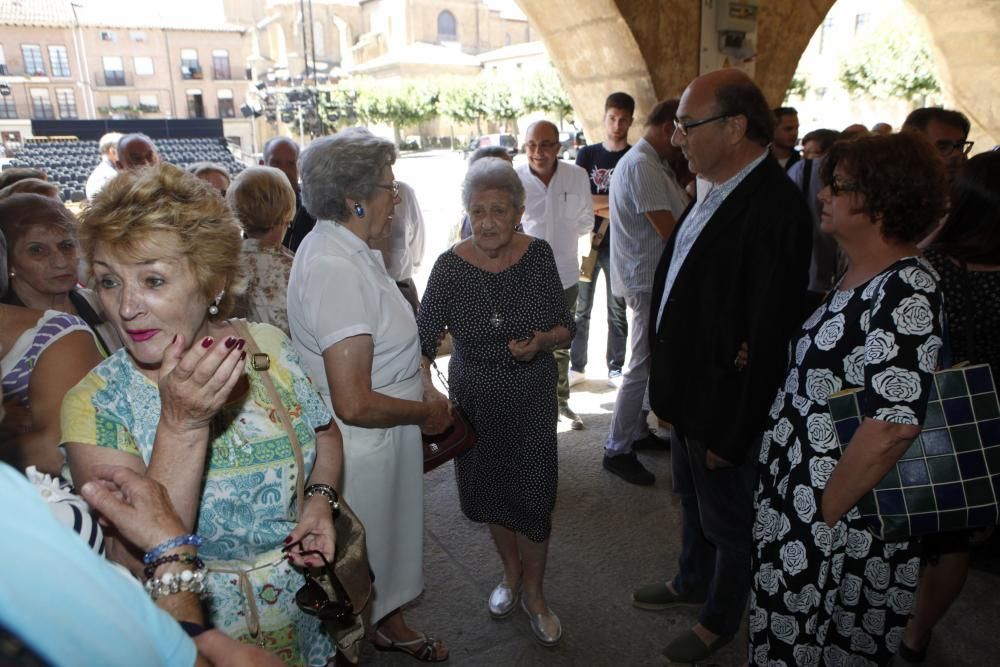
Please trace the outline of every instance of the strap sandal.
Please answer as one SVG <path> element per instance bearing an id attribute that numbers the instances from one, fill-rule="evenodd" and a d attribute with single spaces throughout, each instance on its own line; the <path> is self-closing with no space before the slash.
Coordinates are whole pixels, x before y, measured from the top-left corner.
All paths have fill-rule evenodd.
<path id="1" fill-rule="evenodd" d="M 441 641 L 425 635 L 409 641 L 396 641 L 389 638 L 377 628 L 374 635 L 385 644 L 379 643 L 373 639 L 371 643 L 376 650 L 382 652 L 401 652 L 419 661 L 426 662 L 443 662 L 449 660 L 446 652 L 442 658 L 438 652 L 444 647 Z"/>

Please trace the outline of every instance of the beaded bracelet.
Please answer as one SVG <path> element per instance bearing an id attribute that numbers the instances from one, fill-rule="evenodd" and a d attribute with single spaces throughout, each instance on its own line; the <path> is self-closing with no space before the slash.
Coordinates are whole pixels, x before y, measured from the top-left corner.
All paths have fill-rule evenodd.
<path id="1" fill-rule="evenodd" d="M 201 546 L 204 541 L 202 537 L 192 534 L 185 534 L 166 541 L 158 545 L 145 554 L 143 560 L 144 564 L 148 565 L 169 550 L 183 546 L 193 546 L 197 548 Z"/>
<path id="2" fill-rule="evenodd" d="M 184 570 L 178 573 L 169 572 L 160 577 L 147 580 L 143 586 L 154 600 L 181 592 L 188 592 L 196 594 L 202 594 L 206 589 L 204 568 L 194 570 Z"/>
<path id="3" fill-rule="evenodd" d="M 144 568 L 145 579 L 149 579 L 153 577 L 157 569 L 162 566 L 169 563 L 176 562 L 183 564 L 193 564 L 196 570 L 204 567 L 204 563 L 198 556 L 188 553 L 179 554 L 175 553 L 158 558 Z"/>

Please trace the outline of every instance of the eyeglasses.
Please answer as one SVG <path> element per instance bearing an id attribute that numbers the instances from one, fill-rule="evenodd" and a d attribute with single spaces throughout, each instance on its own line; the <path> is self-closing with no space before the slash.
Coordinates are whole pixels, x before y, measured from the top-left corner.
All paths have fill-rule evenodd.
<path id="1" fill-rule="evenodd" d="M 967 155 L 971 150 L 974 144 L 974 142 L 962 140 L 948 141 L 950 140 L 939 140 L 935 142 L 935 146 L 939 152 L 943 157 L 947 157 L 955 150 L 959 150 L 962 154 Z"/>
<path id="2" fill-rule="evenodd" d="M 554 149 L 560 145 L 560 142 L 544 141 L 539 143 L 533 142 L 529 142 L 524 145 L 525 150 L 531 152 L 538 150 L 543 152 L 547 152 Z"/>
<path id="3" fill-rule="evenodd" d="M 375 183 L 375 187 L 390 190 L 392 194 L 393 198 L 397 198 L 400 191 L 398 181 L 394 180 L 389 184 L 387 185 Z"/>
<path id="4" fill-rule="evenodd" d="M 683 136 L 687 136 L 692 129 L 705 124 L 730 117 L 730 114 L 721 114 L 700 120 L 692 121 L 684 121 L 675 118 L 673 122 L 676 131 L 680 132 Z"/>
<path id="5" fill-rule="evenodd" d="M 305 552 L 319 555 L 323 562 L 323 566 L 339 600 L 331 600 L 321 585 L 310 575 L 307 569 L 304 574 L 306 582 L 295 594 L 296 603 L 300 610 L 309 615 L 318 617 L 321 621 L 331 621 L 344 628 L 349 628 L 355 624 L 355 614 L 349 599 L 339 582 L 330 564 L 321 552 Z"/>
<path id="6" fill-rule="evenodd" d="M 828 185 L 833 196 L 839 196 L 843 194 L 860 192 L 859 184 L 855 181 L 841 180 L 835 177 Z"/>

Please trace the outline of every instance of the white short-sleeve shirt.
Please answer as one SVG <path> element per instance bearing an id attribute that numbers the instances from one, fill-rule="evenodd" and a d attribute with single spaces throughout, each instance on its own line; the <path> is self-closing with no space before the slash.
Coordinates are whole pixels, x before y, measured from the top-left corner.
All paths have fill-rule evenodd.
<path id="1" fill-rule="evenodd" d="M 373 338 L 372 388 L 376 390 L 411 377 L 418 372 L 420 354 L 416 324 L 412 309 L 387 271 L 380 253 L 371 249 L 345 227 L 329 220 L 318 220 L 314 229 L 303 241 L 295 255 L 288 287 L 288 314 L 291 337 L 302 358 L 303 363 L 322 395 L 330 395 L 322 355 L 325 350 L 348 337 L 368 334 Z"/>

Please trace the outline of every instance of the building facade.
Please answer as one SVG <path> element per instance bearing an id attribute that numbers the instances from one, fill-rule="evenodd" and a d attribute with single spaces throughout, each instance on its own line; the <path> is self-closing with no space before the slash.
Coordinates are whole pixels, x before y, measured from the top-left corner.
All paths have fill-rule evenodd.
<path id="1" fill-rule="evenodd" d="M 530 41 L 532 33 L 526 19 L 515 10 L 490 6 L 487 0 L 171 0 L 166 3 L 89 0 L 84 4 L 67 0 L 0 1 L 0 129 L 9 147 L 31 134 L 31 120 L 223 118 L 226 134 L 254 150 L 275 133 L 295 133 L 295 128 L 246 117 L 266 94 L 306 85 L 323 87 L 354 76 L 400 82 L 436 76 L 476 76 L 483 70 L 478 55 Z"/>

